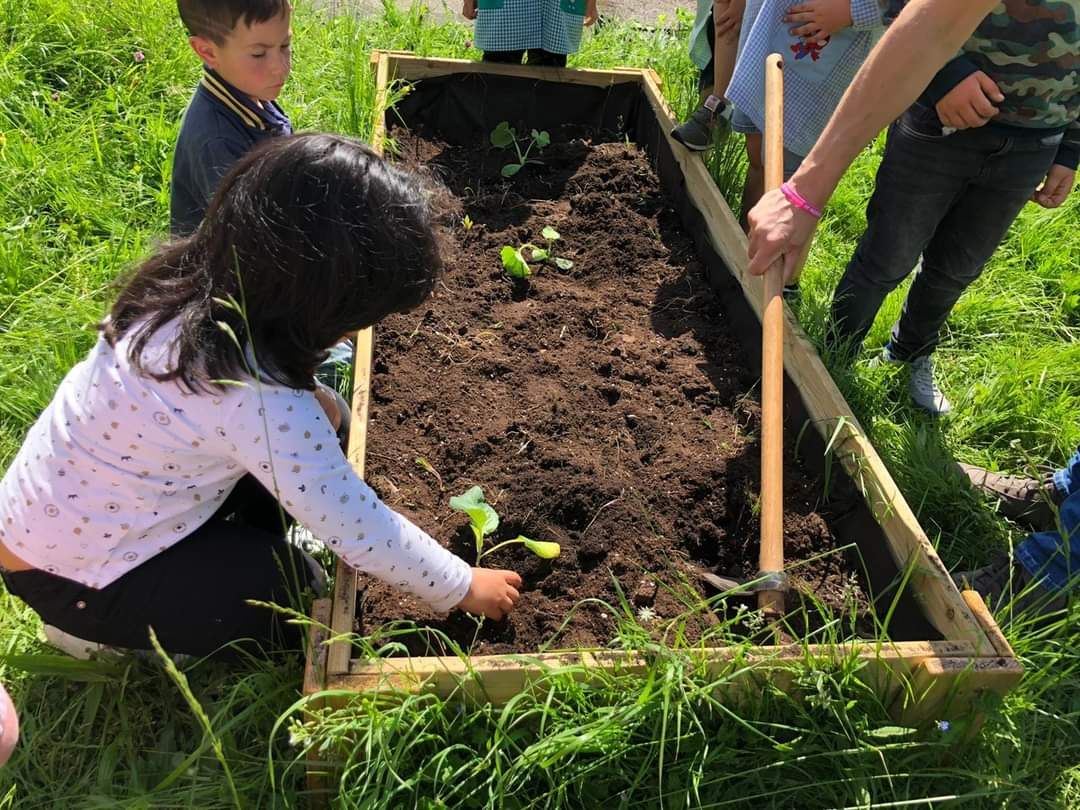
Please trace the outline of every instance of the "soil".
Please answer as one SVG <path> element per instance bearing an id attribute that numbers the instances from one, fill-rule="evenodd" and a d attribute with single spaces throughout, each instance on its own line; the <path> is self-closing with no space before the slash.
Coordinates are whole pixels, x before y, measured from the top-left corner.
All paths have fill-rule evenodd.
<path id="1" fill-rule="evenodd" d="M 477 623 L 459 612 L 439 617 L 403 593 L 368 578 L 359 601 L 357 629 L 365 635 L 389 621 L 407 619 L 437 629 L 474 654 L 535 651 L 547 643 L 556 648 L 603 647 L 612 641 L 619 612 L 645 610 L 643 626 L 657 638 L 681 626 L 681 642 L 693 643 L 716 618 L 710 611 L 673 623 L 695 598 L 713 595 L 691 566 L 733 577 L 753 577 L 757 572 L 759 463 L 757 374 L 707 282 L 694 250 L 644 153 L 626 141 L 592 142 L 565 132 L 510 182 L 499 175 L 507 153 L 489 148 L 459 148 L 400 129 L 392 132 L 402 164 L 427 173 L 451 191 L 445 275 L 430 300 L 414 312 L 389 318 L 376 328 L 366 478 L 384 499 L 469 562 L 477 553 L 466 517 L 449 509 L 448 499 L 478 483 L 502 519 L 491 543 L 521 535 L 561 543 L 562 555 L 548 562 L 515 545 L 484 559 L 484 565 L 516 569 L 525 580 L 520 603 L 506 621 Z M 856 604 L 857 626 L 865 623 L 869 604 L 853 563 L 834 550 L 835 541 L 818 504 L 821 485 L 807 476 L 789 452 L 785 464 L 785 548 L 794 584 L 788 609 L 803 616 L 804 629 L 822 624 L 820 614 L 798 610 L 807 594 L 839 613 Z M 528 286 L 512 283 L 498 258 L 502 245 L 545 244 L 540 232 L 548 224 L 561 234 L 553 252 L 574 262 L 570 270 L 535 262 Z M 439 651 L 428 634 L 406 637 L 412 654 Z M 474 224 L 467 231 L 460 223 L 466 213 Z"/>

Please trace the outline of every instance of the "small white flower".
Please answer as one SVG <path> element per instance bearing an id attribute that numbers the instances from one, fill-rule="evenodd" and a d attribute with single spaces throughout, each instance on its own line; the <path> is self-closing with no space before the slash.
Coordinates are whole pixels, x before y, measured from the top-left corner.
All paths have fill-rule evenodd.
<path id="1" fill-rule="evenodd" d="M 651 606 L 643 606 L 638 609 L 637 614 L 638 620 L 643 624 L 647 624 L 655 621 L 658 617 L 657 613 Z"/>

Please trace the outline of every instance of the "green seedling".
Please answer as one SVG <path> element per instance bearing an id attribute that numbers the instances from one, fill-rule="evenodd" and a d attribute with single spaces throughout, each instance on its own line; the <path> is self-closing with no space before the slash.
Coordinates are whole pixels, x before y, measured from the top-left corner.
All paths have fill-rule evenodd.
<path id="1" fill-rule="evenodd" d="M 441 476 L 431 463 L 425 458 L 421 456 L 417 456 L 414 460 L 417 466 L 429 473 L 437 480 L 440 490 L 444 489 L 443 481 Z"/>
<path id="2" fill-rule="evenodd" d="M 462 227 L 465 232 L 470 232 L 474 226 L 474 222 L 467 213 L 462 219 Z"/>
<path id="3" fill-rule="evenodd" d="M 501 170 L 502 177 L 511 178 L 529 163 L 543 163 L 536 158 L 530 158 L 529 155 L 534 148 L 541 151 L 550 144 L 550 137 L 548 131 L 539 131 L 532 129 L 524 153 L 520 144 L 526 139 L 518 136 L 515 128 L 511 127 L 507 121 L 501 121 L 490 134 L 490 143 L 497 148 L 504 149 L 512 146 L 517 156 L 517 162 L 510 162 L 503 166 Z"/>
<path id="4" fill-rule="evenodd" d="M 449 504 L 455 510 L 465 513 L 470 518 L 470 525 L 476 542 L 477 556 L 477 564 L 484 557 L 503 547 L 514 544 L 521 544 L 538 556 L 545 559 L 552 559 L 560 555 L 561 549 L 558 543 L 533 540 L 522 535 L 484 550 L 484 538 L 498 528 L 500 520 L 496 511 L 486 502 L 481 486 L 474 486 L 462 494 L 451 498 Z"/>
<path id="5" fill-rule="evenodd" d="M 541 247 L 531 243 L 526 243 L 517 248 L 510 245 L 503 246 L 500 253 L 500 257 L 505 270 L 512 278 L 523 279 L 532 274 L 532 270 L 525 257 L 524 251 L 530 251 L 530 260 L 536 262 L 551 262 L 561 269 L 567 270 L 573 267 L 573 262 L 563 257 L 556 256 L 554 252 L 554 243 L 562 237 L 552 226 L 545 226 L 542 231 L 542 235 L 546 242 L 546 247 Z"/>

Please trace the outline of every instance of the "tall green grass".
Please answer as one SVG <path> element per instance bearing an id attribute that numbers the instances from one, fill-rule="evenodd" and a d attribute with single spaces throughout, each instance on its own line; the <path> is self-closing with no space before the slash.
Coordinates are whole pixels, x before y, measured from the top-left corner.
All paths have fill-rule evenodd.
<path id="1" fill-rule="evenodd" d="M 304 804 L 303 765 L 308 755 L 340 755 L 341 807 L 908 807 L 958 803 L 982 807 L 1080 807 L 1080 643 L 1075 618 L 1043 628 L 1011 624 L 1006 631 L 1029 673 L 973 742 L 959 728 L 913 732 L 893 727 L 879 700 L 862 686 L 852 659 L 807 663 L 797 678 L 803 701 L 767 686 L 737 707 L 717 703 L 714 692 L 732 673 L 706 673 L 691 648 L 654 644 L 631 613 L 622 612 L 620 645 L 646 649 L 651 665 L 645 676 L 613 673 L 587 688 L 567 673 L 551 674 L 541 689 L 501 707 L 417 695 L 398 702 L 361 698 L 298 726 L 299 660 L 252 661 L 238 668 L 192 663 L 179 678 L 151 660 L 80 663 L 52 655 L 37 639 L 39 621 L 18 599 L 0 591 L 0 676 L 15 696 L 24 726 L 21 749 L 0 775 L 0 807 L 294 807 Z M 0 462 L 7 463 L 65 371 L 86 353 L 117 278 L 166 232 L 171 153 L 181 113 L 199 73 L 170 4 L 140 0 L 0 0 L 0 392 Z M 983 277 L 959 304 L 940 353 L 943 381 L 958 414 L 941 424 L 917 415 L 904 400 L 902 379 L 861 364 L 833 371 L 948 564 L 976 564 L 1021 535 L 947 472 L 953 457 L 1016 470 L 1036 461 L 1060 462 L 1080 441 L 1077 331 L 1080 327 L 1080 205 L 1076 197 L 1054 214 L 1028 208 Z M 468 58 L 471 34 L 464 25 L 432 25 L 421 5 L 402 12 L 388 4 L 377 17 L 336 16 L 302 4 L 295 19 L 296 65 L 283 102 L 299 127 L 369 135 L 374 118 L 374 84 L 368 53 L 377 46 Z M 805 275 L 799 315 L 812 338 L 822 335 L 831 290 L 859 235 L 881 143 L 860 156 L 831 204 Z M 682 13 L 671 27 L 603 26 L 570 62 L 580 66 L 635 65 L 657 69 L 672 108 L 687 113 L 696 101 L 695 78 L 684 47 L 689 19 Z M 735 142 L 717 164 L 734 204 L 740 163 Z M 903 291 L 891 297 L 869 340 L 872 348 L 883 343 Z"/>

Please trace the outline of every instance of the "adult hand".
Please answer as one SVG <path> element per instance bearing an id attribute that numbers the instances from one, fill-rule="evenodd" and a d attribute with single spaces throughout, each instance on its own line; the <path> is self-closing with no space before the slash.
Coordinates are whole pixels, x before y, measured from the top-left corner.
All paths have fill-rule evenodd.
<path id="1" fill-rule="evenodd" d="M 476 0 L 463 0 L 462 15 L 469 20 L 473 20 L 477 17 Z"/>
<path id="2" fill-rule="evenodd" d="M 766 193 L 748 215 L 750 227 L 749 240 L 749 272 L 754 275 L 762 275 L 782 256 L 784 269 L 783 273 L 785 284 L 795 276 L 802 249 L 812 237 L 817 221 L 813 216 L 793 206 L 777 188 Z"/>
<path id="3" fill-rule="evenodd" d="M 995 104 L 1002 102 L 1004 97 L 997 85 L 987 74 L 981 71 L 976 71 L 959 83 L 934 106 L 943 125 L 957 129 L 975 128 L 983 126 L 998 113 L 999 109 Z"/>
<path id="4" fill-rule="evenodd" d="M 494 620 L 499 620 L 512 610 L 520 595 L 518 590 L 522 585 L 522 578 L 513 571 L 498 569 L 472 568 L 472 582 L 466 596 L 456 607 L 474 615 L 483 615 Z"/>
<path id="5" fill-rule="evenodd" d="M 1040 188 L 1033 193 L 1031 200 L 1043 207 L 1049 209 L 1056 208 L 1063 204 L 1073 187 L 1076 175 L 1076 171 L 1055 163 L 1050 169 Z"/>
<path id="6" fill-rule="evenodd" d="M 713 7 L 714 32 L 717 41 L 732 33 L 738 36 L 745 7 L 745 0 L 714 0 Z"/>
<path id="7" fill-rule="evenodd" d="M 836 32 L 853 25 L 849 0 L 808 0 L 810 1 L 791 7 L 784 18 L 784 22 L 795 25 L 790 31 L 791 35 L 801 37 L 807 41 L 822 42 Z"/>

